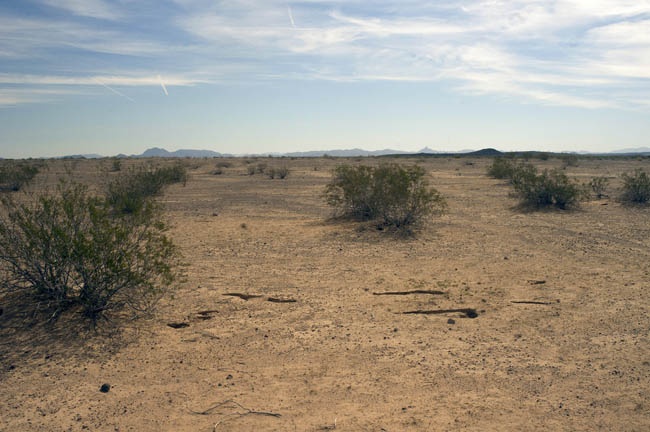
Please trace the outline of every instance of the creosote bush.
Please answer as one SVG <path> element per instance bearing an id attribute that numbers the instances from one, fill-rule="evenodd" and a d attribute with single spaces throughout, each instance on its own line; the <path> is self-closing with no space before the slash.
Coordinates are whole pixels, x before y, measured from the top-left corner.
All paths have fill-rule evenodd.
<path id="1" fill-rule="evenodd" d="M 231 168 L 232 166 L 232 162 L 228 161 L 220 161 L 216 163 L 216 167 L 219 168 Z"/>
<path id="2" fill-rule="evenodd" d="M 640 168 L 631 173 L 624 173 L 621 177 L 623 183 L 621 199 L 628 202 L 644 204 L 650 202 L 650 175 Z"/>
<path id="3" fill-rule="evenodd" d="M 187 170 L 183 164 L 175 164 L 171 166 L 155 168 L 139 168 L 133 169 L 121 175 L 107 185 L 106 192 L 106 199 L 116 212 L 130 214 L 137 213 L 144 205 L 147 199 L 161 194 L 165 186 L 176 183 L 186 183 L 188 177 Z"/>
<path id="4" fill-rule="evenodd" d="M 569 154 L 562 157 L 563 162 L 563 166 L 565 169 L 569 167 L 575 167 L 579 166 L 579 158 L 578 156 L 573 154 Z"/>
<path id="5" fill-rule="evenodd" d="M 605 196 L 606 189 L 609 182 L 608 178 L 603 176 L 599 176 L 593 178 L 589 181 L 588 186 L 592 191 L 598 199 L 599 199 Z"/>
<path id="6" fill-rule="evenodd" d="M 493 159 L 492 165 L 488 169 L 487 174 L 491 177 L 497 179 L 510 179 L 515 166 L 514 162 L 510 159 L 500 157 Z"/>
<path id="7" fill-rule="evenodd" d="M 352 217 L 362 220 L 379 220 L 384 225 L 402 228 L 421 222 L 430 214 L 443 212 L 446 207 L 445 200 L 436 189 L 429 187 L 424 170 L 418 166 L 403 167 L 397 164 L 385 164 L 378 167 L 342 165 L 334 169 L 332 181 L 326 187 L 325 196 L 327 203 L 339 211 L 343 216 Z"/>
<path id="8" fill-rule="evenodd" d="M 17 202 L 8 197 L 2 197 L 0 215 L 0 271 L 2 278 L 0 289 L 5 293 L 19 293 L 32 300 L 53 318 L 66 311 L 77 311 L 94 322 L 103 317 L 107 318 L 112 314 L 130 311 L 137 314 L 149 311 L 164 292 L 175 280 L 176 249 L 165 234 L 166 227 L 161 218 L 160 206 L 148 199 L 132 214 L 116 213 L 111 202 L 106 198 L 91 196 L 86 186 L 61 181 L 55 193 L 43 193 L 31 200 Z"/>
<path id="9" fill-rule="evenodd" d="M 27 163 L 18 163 L 6 162 L 2 165 L 0 165 L 0 191 L 19 191 L 22 187 L 30 182 L 38 173 L 39 169 L 36 165 Z"/>
<path id="10" fill-rule="evenodd" d="M 288 175 L 290 171 L 291 170 L 287 167 L 281 167 L 277 168 L 271 168 L 266 170 L 266 174 L 268 175 L 270 179 L 274 179 L 276 178 L 281 179 L 285 179 Z"/>
<path id="11" fill-rule="evenodd" d="M 544 170 L 541 174 L 537 174 L 531 168 L 527 169 L 515 174 L 513 184 L 516 195 L 521 199 L 523 204 L 538 207 L 554 206 L 561 209 L 565 209 L 576 204 L 584 198 L 584 189 L 581 185 L 571 181 L 566 174 L 557 169 L 550 170 Z"/>
<path id="12" fill-rule="evenodd" d="M 534 165 L 524 162 L 516 163 L 513 159 L 502 158 L 494 158 L 492 165 L 489 167 L 487 172 L 488 176 L 498 179 L 505 179 L 513 186 L 523 182 L 530 182 L 537 174 L 537 170 Z"/>

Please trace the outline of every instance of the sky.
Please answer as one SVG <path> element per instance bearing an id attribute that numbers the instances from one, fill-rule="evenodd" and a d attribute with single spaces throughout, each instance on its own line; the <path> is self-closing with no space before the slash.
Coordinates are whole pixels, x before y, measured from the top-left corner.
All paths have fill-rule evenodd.
<path id="1" fill-rule="evenodd" d="M 650 147 L 650 0 L 437 0 L 299 0 L 7 0 L 0 2 L 0 157 L 10 158 L 59 156 L 73 154 L 138 154 L 151 147 L 178 149 L 204 149 L 236 154 L 360 148 L 416 151 L 424 147 L 447 151 L 493 147 L 502 150 L 585 151 L 602 152 L 625 148 Z"/>

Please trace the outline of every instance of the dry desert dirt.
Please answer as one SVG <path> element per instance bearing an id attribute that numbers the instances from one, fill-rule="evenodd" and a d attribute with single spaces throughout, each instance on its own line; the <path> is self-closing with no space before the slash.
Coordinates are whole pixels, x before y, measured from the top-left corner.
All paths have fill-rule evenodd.
<path id="1" fill-rule="evenodd" d="M 611 176 L 610 197 L 584 202 L 578 210 L 526 212 L 518 208 L 508 186 L 484 175 L 491 158 L 454 158 L 398 159 L 403 163 L 418 163 L 427 170 L 431 183 L 447 198 L 449 210 L 407 238 L 357 222 L 334 220 L 321 195 L 334 166 L 355 159 L 275 159 L 256 161 L 289 166 L 292 172 L 285 181 L 246 173 L 245 160 L 237 159 L 220 175 L 213 175 L 216 159 L 185 160 L 191 176 L 186 185 L 171 185 L 162 198 L 172 228 L 169 234 L 183 252 L 185 280 L 174 294 L 164 299 L 153 317 L 123 324 L 123 331 L 94 334 L 62 319 L 51 327 L 22 325 L 20 312 L 5 305 L 0 321 L 0 431 L 300 431 L 589 430 L 650 431 L 650 208 L 624 206 L 615 199 L 619 173 L 649 166 L 650 159 L 583 160 L 566 172 L 583 181 L 597 175 Z M 114 173 L 101 172 L 108 160 L 49 161 L 49 169 L 38 175 L 32 188 L 50 185 L 72 165 L 75 178 L 96 185 Z M 473 313 L 403 314 L 411 310 L 472 309 Z M 440 291 L 436 294 L 376 295 L 390 291 Z M 557 159 L 532 161 L 540 168 L 562 165 Z M 226 293 L 256 295 L 247 299 Z M 110 384 L 109 392 L 100 392 L 102 384 Z M 378 159 L 364 159 L 359 163 L 378 163 Z"/>

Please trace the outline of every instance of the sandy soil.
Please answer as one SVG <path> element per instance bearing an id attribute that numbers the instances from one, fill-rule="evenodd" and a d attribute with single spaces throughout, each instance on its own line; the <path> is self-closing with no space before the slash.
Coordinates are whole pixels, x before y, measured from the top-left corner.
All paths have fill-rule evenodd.
<path id="1" fill-rule="evenodd" d="M 517 208 L 507 186 L 484 175 L 489 159 L 421 159 L 435 186 L 448 198 L 449 211 L 408 239 L 353 222 L 333 221 L 321 196 L 331 168 L 342 161 L 330 159 L 272 160 L 268 164 L 287 163 L 293 171 L 287 180 L 272 180 L 260 175 L 248 176 L 242 159 L 217 177 L 212 160 L 194 160 L 188 185 L 173 185 L 162 198 L 173 226 L 170 235 L 184 253 L 186 280 L 176 294 L 163 302 L 154 318 L 128 324 L 123 332 L 110 338 L 80 332 L 73 323 L 60 322 L 53 329 L 16 327 L 17 312 L 6 305 L 0 320 L 0 431 L 253 431 L 603 430 L 650 431 L 650 209 L 624 207 L 614 199 L 619 173 L 650 164 L 648 160 L 589 160 L 567 171 L 584 181 L 594 174 L 612 176 L 612 197 L 586 202 L 576 211 L 524 212 Z M 84 161 L 75 165 L 75 175 L 94 183 L 110 174 L 97 176 L 99 161 Z M 435 315 L 402 314 L 408 311 L 473 307 L 479 315 L 473 319 L 460 312 Z M 59 161 L 37 181 L 51 184 L 63 167 Z M 437 290 L 444 294 L 373 295 L 406 290 Z M 534 161 L 541 167 L 559 166 L 558 160 Z M 256 294 L 262 296 L 245 300 L 226 293 Z M 269 301 L 269 297 L 296 301 L 288 304 Z M 176 329 L 167 325 L 181 321 L 190 325 Z M 99 392 L 103 383 L 111 384 L 109 393 Z"/>

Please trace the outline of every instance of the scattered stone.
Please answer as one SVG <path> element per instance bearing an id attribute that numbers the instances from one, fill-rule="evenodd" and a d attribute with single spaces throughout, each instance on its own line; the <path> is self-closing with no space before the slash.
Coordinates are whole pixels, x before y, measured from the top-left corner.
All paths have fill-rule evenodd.
<path id="1" fill-rule="evenodd" d="M 455 324 L 455 320 L 451 318 L 449 318 L 447 322 L 447 324 Z"/>
<path id="2" fill-rule="evenodd" d="M 168 323 L 167 325 L 172 328 L 177 329 L 189 327 L 189 323 L 183 322 L 180 322 L 176 323 Z"/>

